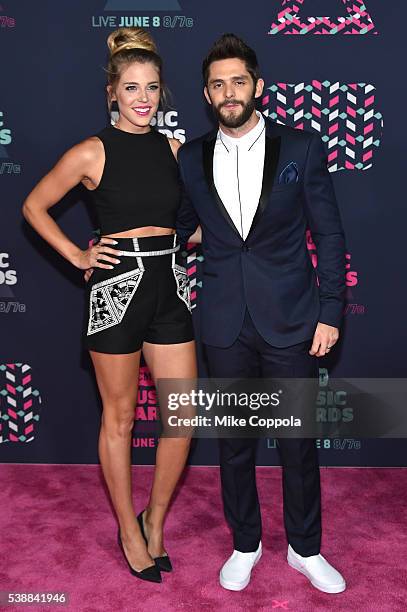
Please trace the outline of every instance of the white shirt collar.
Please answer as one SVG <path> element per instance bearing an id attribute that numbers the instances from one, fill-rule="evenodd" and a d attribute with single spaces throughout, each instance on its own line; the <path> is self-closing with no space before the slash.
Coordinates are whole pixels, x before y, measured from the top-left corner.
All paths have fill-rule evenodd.
<path id="1" fill-rule="evenodd" d="M 244 135 L 240 137 L 232 137 L 226 134 L 219 128 L 217 137 L 229 152 L 230 147 L 237 146 L 240 148 L 243 147 L 244 149 L 251 150 L 253 146 L 259 139 L 265 129 L 265 121 L 263 116 L 260 112 L 256 110 L 256 115 L 258 116 L 259 120 L 255 126 L 248 132 Z"/>

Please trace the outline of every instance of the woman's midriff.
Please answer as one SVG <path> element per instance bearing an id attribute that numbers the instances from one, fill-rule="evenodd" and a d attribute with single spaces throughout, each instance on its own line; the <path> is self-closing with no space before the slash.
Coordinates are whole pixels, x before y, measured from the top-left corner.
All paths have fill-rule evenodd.
<path id="1" fill-rule="evenodd" d="M 103 235 L 103 237 L 108 238 L 133 238 L 153 236 L 162 235 L 171 235 L 175 234 L 175 229 L 169 228 L 165 228 L 154 226 L 146 226 L 148 227 L 136 228 L 122 232 Z"/>

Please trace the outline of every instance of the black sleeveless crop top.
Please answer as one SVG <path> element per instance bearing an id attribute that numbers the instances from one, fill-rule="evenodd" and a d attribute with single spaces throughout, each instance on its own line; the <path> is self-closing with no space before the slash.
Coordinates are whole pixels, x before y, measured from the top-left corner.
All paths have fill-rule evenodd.
<path id="1" fill-rule="evenodd" d="M 102 235 L 117 233 L 138 227 L 151 226 L 174 228 L 176 215 L 180 202 L 180 187 L 178 165 L 166 136 L 152 129 L 148 133 L 134 134 L 110 126 L 95 135 L 103 142 L 105 153 L 105 164 L 101 180 L 97 188 L 91 191 L 100 229 Z"/>

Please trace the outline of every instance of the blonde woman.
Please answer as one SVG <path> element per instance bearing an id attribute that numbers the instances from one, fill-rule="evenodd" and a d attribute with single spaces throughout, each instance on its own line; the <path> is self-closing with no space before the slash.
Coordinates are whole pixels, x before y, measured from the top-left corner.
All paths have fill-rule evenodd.
<path id="1" fill-rule="evenodd" d="M 153 130 L 149 125 L 163 96 L 162 62 L 153 39 L 146 31 L 134 28 L 123 28 L 112 32 L 108 38 L 110 57 L 107 69 L 109 108 L 115 100 L 120 111 L 117 122 L 68 150 L 49 173 L 37 185 L 24 202 L 23 215 L 36 231 L 59 253 L 80 270 L 94 269 L 87 287 L 88 322 L 84 333 L 95 371 L 103 406 L 99 443 L 99 455 L 103 472 L 119 522 L 118 542 L 132 574 L 144 580 L 161 582 L 161 571 L 171 571 L 172 567 L 163 543 L 163 523 L 170 500 L 187 458 L 190 440 L 186 437 L 159 439 L 153 484 L 147 508 L 136 518 L 132 501 L 131 474 L 131 434 L 133 425 L 141 351 L 155 380 L 159 378 L 195 378 L 196 362 L 186 269 L 177 261 L 179 246 L 174 227 L 180 200 L 180 190 L 176 158 L 179 143 Z M 98 244 L 82 250 L 64 234 L 47 211 L 80 182 L 91 192 L 102 236 Z"/>

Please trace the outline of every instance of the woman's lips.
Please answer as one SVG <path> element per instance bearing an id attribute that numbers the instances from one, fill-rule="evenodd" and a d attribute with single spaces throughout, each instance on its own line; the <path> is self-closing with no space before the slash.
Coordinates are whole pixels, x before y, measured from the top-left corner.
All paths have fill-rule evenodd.
<path id="1" fill-rule="evenodd" d="M 151 107 L 133 107 L 133 110 L 137 115 L 142 116 L 146 116 L 150 113 L 151 109 Z"/>

